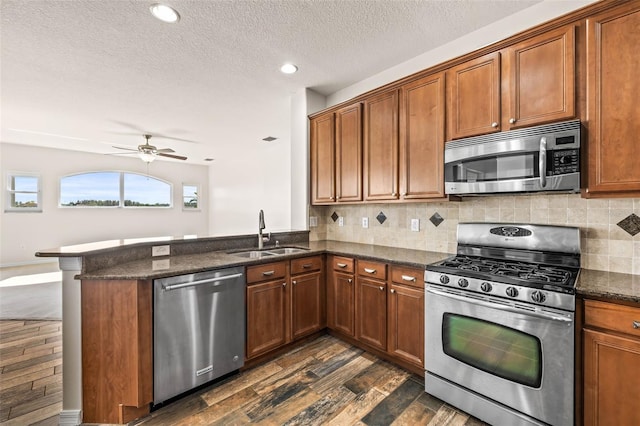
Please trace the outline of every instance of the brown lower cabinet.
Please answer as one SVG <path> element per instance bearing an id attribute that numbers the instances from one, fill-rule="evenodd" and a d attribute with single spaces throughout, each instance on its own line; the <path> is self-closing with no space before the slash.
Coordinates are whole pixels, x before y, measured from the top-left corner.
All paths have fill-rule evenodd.
<path id="1" fill-rule="evenodd" d="M 83 423 L 125 423 L 148 414 L 153 397 L 152 312 L 152 285 L 150 281 L 127 280 L 82 280 L 81 285 L 82 345 Z"/>
<path id="2" fill-rule="evenodd" d="M 336 256 L 329 256 L 327 264 L 329 271 L 327 281 L 327 327 L 337 335 L 351 342 L 399 364 L 418 374 L 424 374 L 424 306 L 423 269 L 405 267 Z"/>
<path id="3" fill-rule="evenodd" d="M 583 354 L 584 382 L 584 425 L 640 425 L 640 411 L 636 406 L 637 398 L 640 393 L 640 314 L 640 308 L 587 299 L 584 303 Z"/>
<path id="4" fill-rule="evenodd" d="M 251 359 L 280 348 L 288 343 L 323 329 L 325 325 L 325 299 L 322 256 L 310 257 L 247 267 L 247 276 L 246 304 L 247 312 L 246 358 Z"/>

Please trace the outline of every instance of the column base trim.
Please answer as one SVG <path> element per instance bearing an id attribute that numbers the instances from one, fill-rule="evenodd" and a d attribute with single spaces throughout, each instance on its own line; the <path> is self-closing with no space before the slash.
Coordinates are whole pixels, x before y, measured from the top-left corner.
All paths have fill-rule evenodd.
<path id="1" fill-rule="evenodd" d="M 59 417 L 59 426 L 76 426 L 82 424 L 82 410 L 61 410 Z"/>

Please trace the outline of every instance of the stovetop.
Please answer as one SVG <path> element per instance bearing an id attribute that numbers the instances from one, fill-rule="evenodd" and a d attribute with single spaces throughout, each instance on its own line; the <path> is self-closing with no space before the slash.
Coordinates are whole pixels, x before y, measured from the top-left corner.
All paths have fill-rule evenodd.
<path id="1" fill-rule="evenodd" d="M 441 268 L 449 268 L 451 273 L 462 275 L 471 272 L 476 278 L 501 281 L 502 278 L 511 278 L 505 282 L 527 286 L 553 289 L 557 287 L 574 288 L 577 274 L 577 269 L 540 264 L 476 257 L 458 255 L 452 258 L 447 259 L 435 265 Z"/>

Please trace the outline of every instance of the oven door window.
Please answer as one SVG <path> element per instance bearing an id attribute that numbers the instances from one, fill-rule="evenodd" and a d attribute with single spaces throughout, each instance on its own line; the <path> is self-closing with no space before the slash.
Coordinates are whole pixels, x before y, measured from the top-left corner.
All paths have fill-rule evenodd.
<path id="1" fill-rule="evenodd" d="M 536 337 L 502 325 L 474 318 L 449 313 L 445 313 L 443 317 L 442 330 L 443 349 L 446 354 L 464 363 L 496 376 L 518 383 L 535 388 L 540 388 L 542 377 L 542 350 L 540 340 Z"/>
<path id="2" fill-rule="evenodd" d="M 501 155 L 468 160 L 451 163 L 445 165 L 445 180 L 448 182 L 468 182 L 466 183 L 534 178 L 540 177 L 538 156 L 538 152 L 528 152 L 510 155 Z"/>

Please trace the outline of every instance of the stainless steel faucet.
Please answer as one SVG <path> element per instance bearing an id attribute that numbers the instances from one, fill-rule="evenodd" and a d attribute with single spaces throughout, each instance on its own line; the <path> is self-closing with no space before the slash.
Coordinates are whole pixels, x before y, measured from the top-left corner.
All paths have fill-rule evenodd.
<path id="1" fill-rule="evenodd" d="M 270 241 L 270 231 L 265 238 L 265 236 L 263 236 L 263 230 L 265 229 L 264 214 L 263 210 L 260 210 L 259 215 L 259 219 L 258 244 L 258 248 L 262 250 L 264 246 L 264 242 L 266 242 Z"/>

